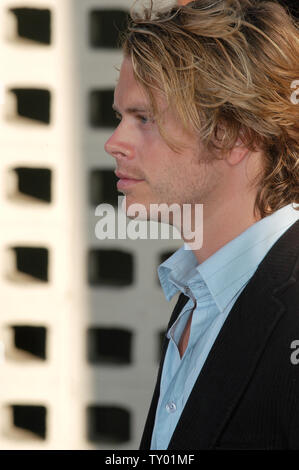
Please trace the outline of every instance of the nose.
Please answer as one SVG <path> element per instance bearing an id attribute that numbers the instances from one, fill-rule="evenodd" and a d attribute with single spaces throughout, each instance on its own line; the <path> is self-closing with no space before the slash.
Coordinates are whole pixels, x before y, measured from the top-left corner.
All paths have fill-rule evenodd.
<path id="1" fill-rule="evenodd" d="M 126 157 L 130 157 L 132 153 L 132 151 L 130 148 L 129 144 L 124 140 L 120 138 L 116 129 L 114 132 L 106 142 L 104 146 L 105 151 L 113 157 L 115 158 Z"/>

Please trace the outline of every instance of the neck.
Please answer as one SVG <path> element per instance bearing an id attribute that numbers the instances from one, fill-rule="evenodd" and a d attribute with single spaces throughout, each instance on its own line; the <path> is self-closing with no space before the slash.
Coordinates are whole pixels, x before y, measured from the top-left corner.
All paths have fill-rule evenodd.
<path id="1" fill-rule="evenodd" d="M 195 236 L 196 245 L 192 240 L 190 246 L 199 263 L 202 263 L 222 247 L 235 238 L 259 220 L 262 217 L 254 215 L 254 198 L 248 199 L 247 200 L 240 198 L 237 204 L 235 200 L 220 203 L 203 204 L 203 213 L 200 222 L 193 209 L 191 218 L 192 222 L 191 226 L 195 235 L 200 229 L 202 232 L 202 244 L 201 248 L 197 248 L 198 244 Z M 181 231 L 183 240 L 188 244 L 190 241 L 190 237 L 184 237 L 184 233 Z M 199 228 L 199 222 L 201 226 Z"/>

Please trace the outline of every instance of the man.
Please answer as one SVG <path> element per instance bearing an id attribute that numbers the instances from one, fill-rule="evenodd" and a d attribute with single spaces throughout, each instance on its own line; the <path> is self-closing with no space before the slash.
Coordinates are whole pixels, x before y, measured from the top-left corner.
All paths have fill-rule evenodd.
<path id="1" fill-rule="evenodd" d="M 145 10 L 141 13 L 131 12 L 132 20 L 123 42 L 124 57 L 114 98 L 114 108 L 121 122 L 104 147 L 116 160 L 119 190 L 126 195 L 126 208 L 135 203 L 144 204 L 149 214 L 150 204 L 203 204 L 203 244 L 201 248 L 187 251 L 189 240 L 157 269 L 167 300 L 179 293 L 178 300 L 168 325 L 155 390 L 139 449 L 299 449 L 299 130 L 299 106 L 293 98 L 299 74 L 299 29 L 282 7 L 272 2 L 249 0 L 199 0 L 189 4 L 169 8 Z"/>

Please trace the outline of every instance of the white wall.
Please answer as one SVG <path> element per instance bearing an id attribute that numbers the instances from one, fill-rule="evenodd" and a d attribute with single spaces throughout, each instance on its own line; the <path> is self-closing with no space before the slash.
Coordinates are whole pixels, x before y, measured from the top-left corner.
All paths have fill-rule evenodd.
<path id="1" fill-rule="evenodd" d="M 158 333 L 166 327 L 177 297 L 168 304 L 156 279 L 160 252 L 175 250 L 182 243 L 178 240 L 97 240 L 94 231 L 97 219 L 89 202 L 89 174 L 92 169 L 115 169 L 114 161 L 102 148 L 112 129 L 91 128 L 88 123 L 88 95 L 91 89 L 114 88 L 117 78 L 115 66 L 121 63 L 120 50 L 91 48 L 88 41 L 89 15 L 91 8 L 129 8 L 130 0 L 21 0 L 2 0 L 0 6 L 0 86 L 2 91 L 0 105 L 0 344 L 0 440 L 0 449 L 134 449 L 138 448 L 158 369 Z M 93 248 L 117 248 L 134 255 L 134 283 L 126 287 L 88 285 L 88 251 Z M 96 327 L 125 328 L 132 332 L 132 362 L 128 364 L 91 364 L 87 358 L 87 329 Z M 90 441 L 88 435 L 87 406 L 123 406 L 131 415 L 131 439 L 117 443 L 107 440 Z M 51 45 L 43 45 L 17 37 L 15 17 L 8 9 L 23 7 L 51 10 Z M 15 97 L 10 88 L 45 88 L 51 92 L 50 124 L 43 124 L 18 116 Z M 51 169 L 51 203 L 41 202 L 17 192 L 16 167 Z M 49 256 L 48 283 L 22 274 L 16 268 L 16 258 L 13 247 L 46 247 Z M 12 406 L 45 406 L 46 410 L 46 437 L 42 438 L 13 424 Z M 41 359 L 15 346 L 14 326 L 36 326 L 46 328 L 46 359 Z"/>

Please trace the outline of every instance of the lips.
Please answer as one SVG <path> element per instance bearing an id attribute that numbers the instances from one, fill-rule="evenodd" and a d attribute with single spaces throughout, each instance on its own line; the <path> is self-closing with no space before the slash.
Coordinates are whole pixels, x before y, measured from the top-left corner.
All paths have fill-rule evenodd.
<path id="1" fill-rule="evenodd" d="M 130 176 L 130 175 L 122 173 L 118 171 L 116 171 L 114 172 L 117 177 L 121 179 L 132 180 L 140 181 L 142 180 L 134 177 L 135 176 Z"/>
<path id="2" fill-rule="evenodd" d="M 139 183 L 143 182 L 144 180 L 135 178 L 130 175 L 125 174 L 118 171 L 115 171 L 115 175 L 119 178 L 120 178 L 118 182 L 117 183 L 117 189 L 121 191 L 123 191 L 128 190 L 128 189 L 133 187 Z"/>

